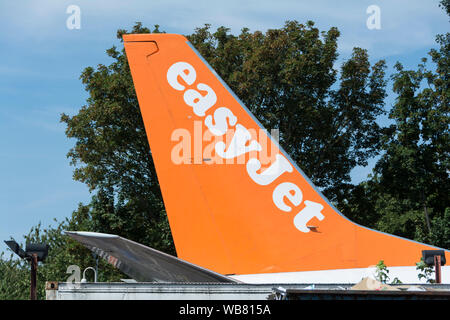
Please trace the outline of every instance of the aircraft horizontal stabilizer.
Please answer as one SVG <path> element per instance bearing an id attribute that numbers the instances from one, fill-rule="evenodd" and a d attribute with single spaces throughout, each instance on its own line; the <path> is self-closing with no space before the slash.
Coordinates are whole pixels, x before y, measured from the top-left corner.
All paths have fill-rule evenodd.
<path id="1" fill-rule="evenodd" d="M 211 282 L 232 283 L 237 281 L 225 276 L 198 266 L 157 250 L 116 235 L 91 232 L 81 232 L 65 231 L 67 235 L 79 242 L 95 253 L 126 274 L 136 280 L 142 282 Z"/>

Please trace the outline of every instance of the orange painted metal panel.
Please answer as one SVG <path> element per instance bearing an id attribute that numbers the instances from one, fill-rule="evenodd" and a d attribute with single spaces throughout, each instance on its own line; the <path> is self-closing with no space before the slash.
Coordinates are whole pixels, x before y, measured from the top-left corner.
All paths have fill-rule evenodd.
<path id="1" fill-rule="evenodd" d="M 383 259 L 388 266 L 414 266 L 420 259 L 422 250 L 435 248 L 430 246 L 365 228 L 350 221 L 337 211 L 275 142 L 259 131 L 260 124 L 197 53 L 183 36 L 171 34 L 134 34 L 123 37 L 129 63 L 177 252 L 180 258 L 223 274 L 244 274 L 358 268 L 368 267 Z M 226 134 L 209 128 L 219 126 L 219 121 L 225 119 Z M 268 155 L 266 163 L 260 170 L 251 158 L 263 161 L 263 155 Z M 232 145 L 231 139 L 236 136 L 242 144 Z M 190 145 L 190 153 L 179 149 Z M 192 139 L 188 141 L 183 140 L 187 135 Z"/>

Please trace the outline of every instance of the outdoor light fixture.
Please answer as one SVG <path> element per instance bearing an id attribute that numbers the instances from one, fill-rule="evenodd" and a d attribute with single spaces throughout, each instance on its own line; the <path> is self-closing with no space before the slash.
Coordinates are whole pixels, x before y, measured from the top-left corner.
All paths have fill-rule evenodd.
<path id="1" fill-rule="evenodd" d="M 443 250 L 423 250 L 422 252 L 422 256 L 423 260 L 426 264 L 431 266 L 435 266 L 435 275 L 436 283 L 441 283 L 441 266 L 445 265 L 446 264 L 445 251 Z"/>
<path id="2" fill-rule="evenodd" d="M 30 290 L 30 300 L 36 300 L 37 296 L 36 287 L 37 271 L 38 263 L 39 261 L 43 262 L 46 258 L 48 254 L 48 245 L 44 243 L 39 243 L 33 244 L 27 242 L 25 251 L 21 248 L 17 242 L 13 240 L 4 241 L 9 248 L 22 259 L 24 259 L 31 262 Z"/>
<path id="3" fill-rule="evenodd" d="M 9 240 L 11 241 L 4 241 L 12 251 L 20 257 L 20 258 L 25 259 L 26 259 L 27 256 L 25 251 L 20 247 L 18 243 L 13 240 Z"/>
<path id="4" fill-rule="evenodd" d="M 33 244 L 27 243 L 25 253 L 32 256 L 34 254 L 38 255 L 37 256 L 38 261 L 44 261 L 46 258 L 48 254 L 48 245 L 44 243 L 44 244 L 38 243 L 40 244 Z"/>
<path id="5" fill-rule="evenodd" d="M 86 275 L 86 271 L 89 270 L 93 270 L 94 274 L 94 281 L 96 284 L 97 280 L 97 273 L 96 269 L 95 269 L 92 267 L 88 267 L 84 270 L 83 275 L 83 280 L 82 278 L 81 283 L 85 283 L 87 282 Z"/>

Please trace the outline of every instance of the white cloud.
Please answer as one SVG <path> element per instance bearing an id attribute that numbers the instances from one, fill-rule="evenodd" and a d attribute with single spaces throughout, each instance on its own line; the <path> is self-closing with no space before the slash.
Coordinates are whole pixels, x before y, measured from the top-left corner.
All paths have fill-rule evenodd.
<path id="1" fill-rule="evenodd" d="M 342 32 L 340 43 L 340 50 L 345 53 L 350 52 L 353 46 L 361 46 L 374 51 L 377 56 L 397 54 L 421 47 L 428 47 L 434 43 L 435 33 L 444 32 L 448 27 L 446 14 L 438 6 L 439 0 L 397 0 L 327 1 L 323 0 L 309 1 L 282 0 L 278 1 L 252 1 L 232 0 L 215 2 L 203 0 L 199 1 L 163 0 L 146 1 L 142 0 L 128 1 L 87 0 L 69 1 L 42 0 L 38 1 L 12 2 L 2 2 L 2 21 L 0 25 L 6 26 L 9 31 L 15 30 L 13 37 L 18 34 L 32 41 L 46 40 L 59 41 L 58 37 L 68 36 L 68 32 L 80 32 L 67 30 L 65 22 L 68 16 L 65 9 L 73 3 L 81 8 L 81 40 L 105 35 L 102 31 L 132 26 L 135 21 L 141 21 L 147 25 L 160 24 L 165 31 L 188 34 L 205 23 L 209 23 L 216 27 L 222 25 L 230 27 L 233 33 L 238 33 L 242 27 L 248 27 L 252 30 L 263 30 L 281 27 L 286 20 L 296 19 L 301 22 L 311 19 L 322 29 L 327 29 L 332 26 L 337 26 Z M 381 30 L 368 30 L 366 26 L 367 6 L 377 4 L 381 10 Z M 113 34 L 108 35 L 113 38 Z"/>

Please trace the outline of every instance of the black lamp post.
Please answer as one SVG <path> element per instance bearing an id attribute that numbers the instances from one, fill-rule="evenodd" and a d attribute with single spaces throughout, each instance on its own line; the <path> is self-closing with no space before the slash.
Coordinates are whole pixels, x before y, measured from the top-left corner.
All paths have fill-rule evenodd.
<path id="1" fill-rule="evenodd" d="M 25 251 L 20 247 L 18 243 L 13 240 L 8 241 L 4 241 L 13 252 L 17 254 L 20 258 L 31 262 L 30 290 L 30 300 L 36 300 L 37 298 L 36 284 L 37 280 L 37 269 L 39 261 L 44 261 L 48 254 L 48 245 L 44 243 L 33 244 L 27 243 Z"/>

